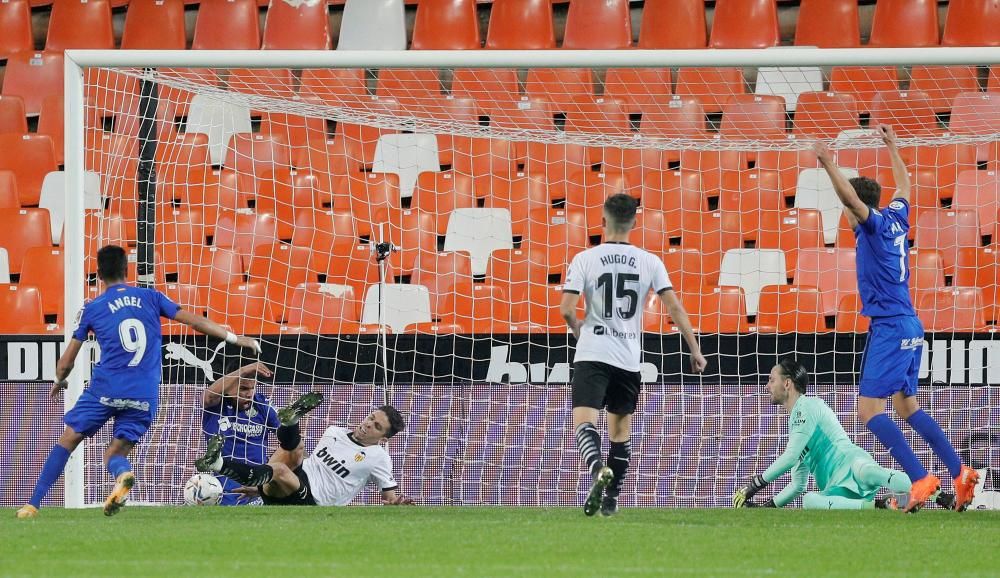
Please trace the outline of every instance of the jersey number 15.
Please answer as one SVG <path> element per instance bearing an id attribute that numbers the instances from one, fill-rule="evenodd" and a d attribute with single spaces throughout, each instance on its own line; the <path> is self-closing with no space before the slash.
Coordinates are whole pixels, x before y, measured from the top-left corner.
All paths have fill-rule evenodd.
<path id="1" fill-rule="evenodd" d="M 639 302 L 639 295 L 637 289 L 628 287 L 627 284 L 639 284 L 639 274 L 620 273 L 616 276 L 612 273 L 604 273 L 598 277 L 597 287 L 603 291 L 603 316 L 607 319 L 613 318 L 614 298 L 628 298 L 627 307 L 620 307 L 616 310 L 621 319 L 631 319 L 636 313 Z"/>

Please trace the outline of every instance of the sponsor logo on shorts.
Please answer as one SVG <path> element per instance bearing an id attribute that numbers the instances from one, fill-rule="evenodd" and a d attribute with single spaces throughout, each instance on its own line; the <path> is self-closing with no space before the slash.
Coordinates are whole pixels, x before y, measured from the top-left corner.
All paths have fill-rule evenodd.
<path id="1" fill-rule="evenodd" d="M 106 406 L 118 409 L 133 409 L 146 412 L 150 412 L 150 402 L 131 399 L 101 397 L 98 402 Z"/>
<path id="2" fill-rule="evenodd" d="M 903 350 L 913 350 L 918 348 L 923 345 L 924 341 L 920 336 L 915 338 L 906 338 L 902 339 L 900 349 Z"/>

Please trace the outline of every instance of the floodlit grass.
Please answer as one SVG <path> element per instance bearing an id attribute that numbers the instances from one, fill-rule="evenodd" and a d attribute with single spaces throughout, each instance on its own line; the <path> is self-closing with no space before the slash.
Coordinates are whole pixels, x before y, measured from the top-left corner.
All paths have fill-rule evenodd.
<path id="1" fill-rule="evenodd" d="M 579 509 L 458 507 L 232 508 L 130 507 L 114 518 L 105 518 L 98 509 L 79 510 L 45 509 L 37 520 L 17 521 L 12 509 L 0 510 L 0 576 L 208 576 L 241 574 L 247 576 L 369 576 L 377 577 L 441 576 L 835 576 L 996 576 L 1000 570 L 1000 513 L 925 511 L 912 515 L 883 511 L 841 512 L 788 510 L 665 509 L 625 509 L 614 519 L 586 518 Z"/>

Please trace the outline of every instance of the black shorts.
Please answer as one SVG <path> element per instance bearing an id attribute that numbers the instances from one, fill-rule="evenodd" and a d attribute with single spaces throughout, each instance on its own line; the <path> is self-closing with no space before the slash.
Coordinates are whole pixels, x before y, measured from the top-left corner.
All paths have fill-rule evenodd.
<path id="1" fill-rule="evenodd" d="M 316 506 L 317 504 L 312 494 L 308 478 L 301 465 L 292 471 L 297 475 L 300 485 L 298 490 L 287 496 L 279 498 L 266 495 L 263 486 L 258 486 L 259 493 L 265 506 L 266 505 Z"/>
<path id="2" fill-rule="evenodd" d="M 573 407 L 590 407 L 598 409 L 606 407 L 610 413 L 625 415 L 634 414 L 641 389 L 641 377 L 639 372 L 631 372 L 606 363 L 590 361 L 580 361 L 573 364 L 572 391 L 572 399 Z"/>

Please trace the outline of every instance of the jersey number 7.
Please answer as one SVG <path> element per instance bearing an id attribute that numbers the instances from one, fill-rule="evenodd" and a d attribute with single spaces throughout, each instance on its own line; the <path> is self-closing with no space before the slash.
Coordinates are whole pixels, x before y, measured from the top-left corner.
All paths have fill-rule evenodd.
<path id="1" fill-rule="evenodd" d="M 603 317 L 609 319 L 613 317 L 613 311 L 614 299 L 628 298 L 628 306 L 617 308 L 618 316 L 623 319 L 631 319 L 636 313 L 639 302 L 639 295 L 636 289 L 626 287 L 626 284 L 639 284 L 639 274 L 623 273 L 618 274 L 616 279 L 614 274 L 609 272 L 603 274 L 598 277 L 597 287 L 603 289 Z"/>

